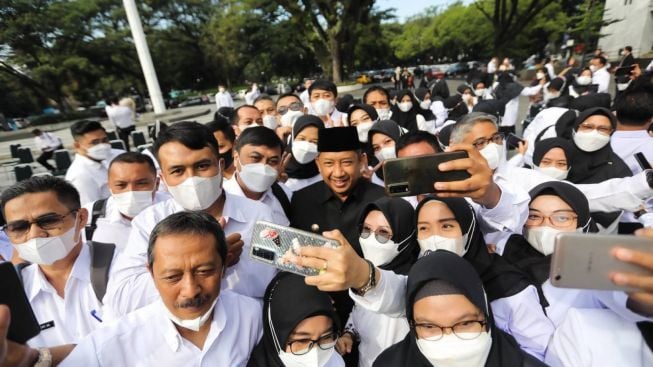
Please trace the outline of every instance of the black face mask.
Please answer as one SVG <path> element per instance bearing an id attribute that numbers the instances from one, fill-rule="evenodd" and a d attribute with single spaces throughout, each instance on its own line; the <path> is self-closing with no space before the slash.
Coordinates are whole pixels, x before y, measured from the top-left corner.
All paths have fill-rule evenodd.
<path id="1" fill-rule="evenodd" d="M 229 168 L 233 163 L 233 153 L 232 155 L 233 149 L 231 149 L 226 152 L 220 154 L 220 158 L 223 158 L 224 160 L 224 168 L 225 170 Z"/>

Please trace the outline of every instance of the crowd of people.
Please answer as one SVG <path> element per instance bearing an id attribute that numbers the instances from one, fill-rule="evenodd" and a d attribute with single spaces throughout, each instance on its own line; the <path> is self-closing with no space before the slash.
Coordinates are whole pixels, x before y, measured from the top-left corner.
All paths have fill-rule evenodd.
<path id="1" fill-rule="evenodd" d="M 0 259 L 14 262 L 41 330 L 23 346 L 5 338 L 10 318 L 8 309 L 0 305 L 0 361 L 12 366 L 319 366 L 653 366 L 653 253 L 615 247 L 614 258 L 642 268 L 642 274 L 614 273 L 611 279 L 616 285 L 632 287 L 630 292 L 553 287 L 549 273 L 557 233 L 634 234 L 653 240 L 653 170 L 639 164 L 637 152 L 653 163 L 653 75 L 632 66 L 625 79 L 617 75 L 618 94 L 613 98 L 604 86 L 607 61 L 599 55 L 586 67 L 573 60 L 557 75 L 548 61 L 537 71 L 532 86 L 522 86 L 509 62 L 494 60 L 451 93 L 444 80 L 426 81 L 412 90 L 400 80 L 398 92 L 372 85 L 359 100 L 339 94 L 335 84 L 325 80 L 308 80 L 305 94 L 286 93 L 275 99 L 252 87 L 244 105 L 236 108 L 223 85 L 216 96 L 218 110 L 209 124 L 188 121 L 155 124 L 152 147 L 141 152 L 111 149 L 105 129 L 96 121 L 77 121 L 71 127 L 76 156 L 65 178 L 38 176 L 17 183 L 0 193 L 0 208 L 6 222 L 2 230 L 11 245 Z M 433 183 L 433 193 L 401 198 L 388 196 L 384 187 L 384 161 L 445 152 L 464 151 L 468 157 L 440 164 L 440 171 L 466 170 L 468 179 Z M 319 270 L 318 275 L 302 277 L 250 258 L 253 226 L 260 220 L 320 234 L 339 243 L 339 247 L 300 247 L 286 260 L 299 267 Z M 515 145 L 508 144 L 508 135 L 517 134 L 519 96 L 528 96 L 531 104 L 523 133 Z M 45 132 L 38 132 L 44 154 L 61 144 Z M 117 125 L 126 132 L 130 127 L 115 116 Z"/>

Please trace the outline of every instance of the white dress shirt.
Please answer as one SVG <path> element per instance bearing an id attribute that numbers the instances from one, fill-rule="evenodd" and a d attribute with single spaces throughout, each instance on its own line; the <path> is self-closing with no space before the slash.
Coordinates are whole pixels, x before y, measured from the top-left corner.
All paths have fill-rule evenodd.
<path id="1" fill-rule="evenodd" d="M 62 145 L 61 140 L 52 134 L 48 132 L 42 132 L 41 136 L 36 136 L 34 139 L 35 145 L 39 151 L 53 151 L 57 148 Z"/>
<path id="2" fill-rule="evenodd" d="M 588 367 L 621 366 L 638 367 L 653 366 L 653 353 L 644 340 L 640 331 L 634 323 L 627 322 L 615 314 L 607 310 L 587 309 L 569 309 L 565 319 L 556 331 L 550 343 L 545 362 L 552 367 Z"/>
<path id="3" fill-rule="evenodd" d="M 226 92 L 220 92 L 216 93 L 215 98 L 216 106 L 218 109 L 222 107 L 232 107 L 233 109 L 234 105 L 233 100 L 229 92 L 225 91 Z"/>
<path id="4" fill-rule="evenodd" d="M 14 251 L 13 247 L 4 231 L 0 231 L 0 255 L 4 260 L 0 259 L 0 263 L 11 260 Z"/>
<path id="5" fill-rule="evenodd" d="M 290 222 L 285 213 L 281 204 L 270 188 L 264 192 L 262 198 L 258 201 L 267 206 L 271 209 L 273 216 L 273 222 L 281 225 L 288 226 Z M 246 198 L 246 197 L 236 178 L 238 174 L 236 171 L 230 180 L 224 180 L 223 189 L 230 194 Z M 293 192 L 286 187 L 283 183 L 278 183 L 287 196 L 289 201 L 291 200 Z"/>
<path id="6" fill-rule="evenodd" d="M 310 105 L 310 96 L 308 90 L 308 88 L 306 89 L 300 93 L 299 97 L 304 107 L 309 107 Z"/>
<path id="7" fill-rule="evenodd" d="M 147 208 L 132 220 L 132 230 L 130 234 L 127 248 L 117 256 L 115 265 L 116 269 L 114 280 L 110 282 L 107 288 L 108 302 L 118 315 L 123 315 L 149 304 L 160 298 L 151 277 L 146 267 L 148 242 L 151 232 L 155 225 L 168 216 L 184 210 L 174 199 L 169 199 Z M 268 284 L 276 273 L 276 268 L 251 259 L 249 255 L 249 247 L 252 230 L 256 220 L 262 220 L 272 222 L 274 218 L 271 211 L 265 204 L 227 193 L 223 193 L 226 197 L 222 215 L 226 222 L 224 229 L 226 236 L 235 233 L 240 233 L 244 244 L 243 250 L 238 263 L 228 268 L 222 282 L 222 289 L 229 289 L 241 294 L 257 298 L 262 298 Z"/>
<path id="8" fill-rule="evenodd" d="M 232 366 L 237 367 L 246 365 L 252 350 L 262 336 L 261 305 L 256 300 L 226 291 L 222 291 L 219 296 L 214 309 L 209 331 L 202 350 L 182 337 L 173 322 L 169 320 L 162 302 L 156 302 L 126 316 L 113 324 L 98 330 L 82 341 L 60 365 L 61 367 L 121 366 Z"/>
<path id="9" fill-rule="evenodd" d="M 492 61 L 490 61 L 487 65 L 487 73 L 491 74 L 496 72 L 497 67 L 497 63 Z"/>
<path id="10" fill-rule="evenodd" d="M 52 285 L 48 282 L 37 264 L 33 264 L 23 269 L 22 274 L 25 291 L 37 319 L 42 328 L 41 333 L 29 340 L 28 344 L 32 347 L 50 347 L 66 344 L 77 343 L 88 334 L 102 325 L 102 321 L 113 319 L 113 313 L 98 300 L 92 286 L 90 270 L 91 258 L 88 246 L 84 243 L 64 287 L 64 298 L 60 297 Z M 110 280 L 114 270 L 113 265 L 110 269 Z M 93 310 L 96 315 L 100 320 L 92 315 Z"/>
<path id="11" fill-rule="evenodd" d="M 618 130 L 613 133 L 610 138 L 610 142 L 612 149 L 629 167 L 634 174 L 642 171 L 642 169 L 639 165 L 634 157 L 634 153 L 642 152 L 650 164 L 653 165 L 653 137 L 651 137 L 645 129 L 630 131 Z"/>
<path id="12" fill-rule="evenodd" d="M 541 90 L 542 86 L 538 84 L 538 85 L 531 87 L 525 87 L 521 92 L 519 96 L 515 97 L 508 102 L 505 107 L 505 111 L 500 123 L 500 126 L 505 127 L 515 126 L 518 118 L 519 112 L 519 102 L 520 96 L 531 96 L 537 94 Z"/>
<path id="13" fill-rule="evenodd" d="M 125 106 L 117 105 L 118 106 L 113 106 L 109 109 L 107 109 L 107 116 L 109 120 L 115 127 L 123 129 L 128 128 L 134 126 L 133 115 L 133 111 L 129 107 Z"/>
<path id="14" fill-rule="evenodd" d="M 432 102 L 430 109 L 436 118 L 435 123 L 436 130 L 442 126 L 447 119 L 448 115 L 447 109 L 444 106 L 443 102 L 439 100 L 437 100 Z"/>
<path id="15" fill-rule="evenodd" d="M 110 158 L 100 162 L 91 159 L 80 154 L 76 154 L 71 164 L 66 173 L 65 178 L 68 181 L 77 189 L 80 195 L 80 201 L 82 205 L 104 198 L 108 198 L 111 194 L 108 185 L 108 167 L 112 159 L 125 151 L 117 149 L 112 149 Z"/>
<path id="16" fill-rule="evenodd" d="M 610 74 L 607 70 L 607 66 L 597 70 L 593 73 L 592 78 L 592 84 L 597 84 L 598 88 L 597 93 L 608 93 L 609 91 L 610 78 Z"/>
<path id="17" fill-rule="evenodd" d="M 131 231 L 131 221 L 123 216 L 119 211 L 112 195 L 106 200 L 105 216 L 97 219 L 96 228 L 92 240 L 98 242 L 111 243 L 115 244 L 118 251 L 122 251 L 126 247 L 129 235 Z M 166 192 L 156 192 L 154 198 L 152 205 L 161 202 L 170 198 L 170 195 Z M 90 202 L 83 207 L 87 209 L 89 216 L 89 224 L 93 211 L 93 204 L 96 202 Z"/>
<path id="18" fill-rule="evenodd" d="M 359 367 L 371 367 L 376 358 L 386 349 L 402 340 L 410 330 L 409 325 L 405 317 L 393 317 L 370 311 L 358 305 L 354 304 L 347 327 L 353 329 L 360 335 L 359 354 Z"/>
<path id="19" fill-rule="evenodd" d="M 544 66 L 547 71 L 548 75 L 549 75 L 550 79 L 554 79 L 556 77 L 553 64 L 552 63 L 548 63 L 544 65 Z"/>
<path id="20" fill-rule="evenodd" d="M 255 100 L 260 96 L 260 92 L 258 88 L 257 88 L 250 91 L 245 94 L 245 100 L 247 105 L 254 105 Z"/>
<path id="21" fill-rule="evenodd" d="M 315 183 L 323 180 L 322 176 L 318 172 L 318 174 L 312 177 L 303 179 L 288 178 L 285 184 L 286 187 L 294 192 L 302 189 Z"/>

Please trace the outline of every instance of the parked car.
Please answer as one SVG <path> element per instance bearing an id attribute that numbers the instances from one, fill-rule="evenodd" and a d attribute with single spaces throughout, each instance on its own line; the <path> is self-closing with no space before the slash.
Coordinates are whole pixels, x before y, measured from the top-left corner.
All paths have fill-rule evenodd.
<path id="1" fill-rule="evenodd" d="M 468 63 L 456 63 L 451 66 L 448 69 L 446 73 L 447 75 L 452 77 L 459 76 L 463 76 L 471 70 L 467 64 Z"/>
<path id="2" fill-rule="evenodd" d="M 202 96 L 194 96 L 186 98 L 186 99 L 178 104 L 177 107 L 185 107 L 203 105 L 211 103 L 209 97 L 205 95 L 200 95 Z"/>

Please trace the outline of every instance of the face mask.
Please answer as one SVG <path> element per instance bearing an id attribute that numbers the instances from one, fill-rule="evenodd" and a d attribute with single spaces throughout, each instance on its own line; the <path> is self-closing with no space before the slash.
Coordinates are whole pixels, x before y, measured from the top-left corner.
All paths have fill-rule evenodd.
<path id="1" fill-rule="evenodd" d="M 484 95 L 485 91 L 485 89 L 476 89 L 474 92 L 474 94 L 478 97 L 482 97 Z"/>
<path id="2" fill-rule="evenodd" d="M 576 78 L 576 83 L 583 86 L 590 85 L 592 81 L 592 78 L 589 76 L 580 76 Z"/>
<path id="3" fill-rule="evenodd" d="M 360 142 L 365 143 L 368 141 L 368 135 L 369 131 L 373 125 L 375 123 L 373 122 L 363 122 L 356 125 L 357 132 L 358 134 L 358 138 Z"/>
<path id="4" fill-rule="evenodd" d="M 391 240 L 383 244 L 379 243 L 374 234 L 371 234 L 366 238 L 359 237 L 359 243 L 363 252 L 364 257 L 372 262 L 376 266 L 381 266 L 390 263 L 401 251 L 398 250 L 399 246 L 404 243 L 402 242 L 398 244 Z"/>
<path id="5" fill-rule="evenodd" d="M 629 84 L 630 86 L 630 81 L 626 82 L 628 83 L 617 83 L 616 86 L 618 91 L 623 91 L 628 88 Z"/>
<path id="6" fill-rule="evenodd" d="M 418 239 L 418 243 L 420 247 L 420 257 L 439 250 L 446 250 L 457 254 L 462 257 L 466 252 L 465 246 L 466 242 L 466 236 L 455 238 L 449 238 L 436 235 L 433 235 L 425 239 Z"/>
<path id="7" fill-rule="evenodd" d="M 106 143 L 102 143 L 93 146 L 87 149 L 87 155 L 92 159 L 100 161 L 109 158 L 112 149 L 110 144 Z"/>
<path id="8" fill-rule="evenodd" d="M 177 186 L 171 186 L 167 185 L 168 189 L 174 200 L 186 210 L 191 211 L 203 210 L 209 207 L 219 198 L 222 193 L 222 174 L 220 173 L 212 177 L 200 177 L 196 176 L 190 177 Z"/>
<path id="9" fill-rule="evenodd" d="M 500 162 L 503 151 L 503 146 L 499 145 L 495 143 L 491 142 L 486 147 L 478 152 L 486 159 L 491 170 L 495 170 L 498 166 Z"/>
<path id="10" fill-rule="evenodd" d="M 539 80 L 545 78 L 545 74 L 541 72 L 537 72 L 539 73 L 536 73 L 536 78 Z"/>
<path id="11" fill-rule="evenodd" d="M 395 159 L 396 157 L 395 147 L 393 146 L 391 147 L 386 147 L 377 152 L 375 152 L 375 156 L 379 162 L 382 162 L 389 159 Z"/>
<path id="12" fill-rule="evenodd" d="M 610 140 L 610 136 L 599 133 L 597 130 L 594 130 L 589 132 L 574 132 L 573 136 L 573 140 L 577 147 L 586 152 L 594 152 L 600 150 L 608 144 Z"/>
<path id="13" fill-rule="evenodd" d="M 551 166 L 547 167 L 542 167 L 536 166 L 536 170 L 552 178 L 559 180 L 564 180 L 567 178 L 569 170 L 564 170 L 554 167 Z"/>
<path id="14" fill-rule="evenodd" d="M 278 178 L 278 173 L 276 169 L 264 163 L 253 163 L 244 165 L 239 161 L 241 168 L 239 172 L 239 177 L 247 188 L 253 192 L 260 193 L 267 191 Z"/>
<path id="15" fill-rule="evenodd" d="M 285 114 L 281 116 L 281 122 L 282 126 L 287 127 L 293 127 L 296 120 L 305 114 L 301 111 L 294 111 L 290 110 L 285 113 Z"/>
<path id="16" fill-rule="evenodd" d="M 143 210 L 151 205 L 152 205 L 153 199 L 152 191 L 129 191 L 117 194 L 112 194 L 112 196 L 120 213 L 129 217 L 133 218 Z"/>
<path id="17" fill-rule="evenodd" d="M 316 101 L 312 102 L 313 111 L 314 111 L 317 116 L 325 116 L 330 115 L 333 111 L 335 106 L 333 101 L 325 99 L 319 99 Z"/>
<path id="18" fill-rule="evenodd" d="M 295 355 L 291 353 L 283 351 L 283 350 L 279 352 L 279 357 L 285 367 L 322 367 L 326 365 L 331 358 L 336 348 L 330 348 L 324 351 L 316 345 L 307 353 L 302 355 Z"/>
<path id="19" fill-rule="evenodd" d="M 540 226 L 542 227 L 525 228 L 526 237 L 531 246 L 541 253 L 545 255 L 551 255 L 554 251 L 555 238 L 557 234 L 563 231 L 550 227 L 546 226 Z"/>
<path id="20" fill-rule="evenodd" d="M 398 104 L 398 108 L 403 112 L 407 112 L 411 110 L 413 106 L 412 102 L 402 102 Z"/>
<path id="21" fill-rule="evenodd" d="M 425 110 L 429 109 L 431 105 L 431 101 L 429 100 L 425 100 L 420 103 L 420 107 Z"/>
<path id="22" fill-rule="evenodd" d="M 589 67 L 590 69 L 593 73 L 597 71 L 598 69 L 598 67 L 594 65 L 590 65 Z"/>
<path id="23" fill-rule="evenodd" d="M 263 126 L 264 126 L 272 130 L 275 130 L 277 127 L 278 123 L 276 117 L 272 115 L 267 115 L 263 116 Z"/>
<path id="24" fill-rule="evenodd" d="M 225 91 L 225 88 L 219 88 L 219 92 L 222 93 L 226 92 Z"/>
<path id="25" fill-rule="evenodd" d="M 318 153 L 316 144 L 306 141 L 293 141 L 292 146 L 292 154 L 295 159 L 301 164 L 306 164 L 315 159 Z"/>
<path id="26" fill-rule="evenodd" d="M 205 324 L 208 319 L 212 316 L 214 308 L 217 302 L 218 298 L 216 297 L 211 306 L 205 313 L 196 318 L 187 320 L 179 318 L 172 313 L 165 305 L 163 306 L 168 317 L 172 322 L 181 327 L 187 329 L 197 332 Z"/>
<path id="27" fill-rule="evenodd" d="M 35 238 L 33 238 L 22 244 L 14 244 L 13 246 L 16 250 L 21 258 L 28 262 L 43 265 L 50 265 L 59 260 L 67 256 L 77 243 L 77 240 L 74 238 L 76 227 L 75 225 L 71 229 L 59 236 Z M 77 223 L 77 216 L 75 216 L 75 223 Z"/>
<path id="28" fill-rule="evenodd" d="M 379 120 L 388 120 L 390 119 L 392 114 L 390 109 L 388 108 L 385 108 L 381 109 L 376 109 L 377 114 L 379 118 Z"/>
<path id="29" fill-rule="evenodd" d="M 436 341 L 431 341 L 424 339 L 417 339 L 417 344 L 418 348 L 422 354 L 433 366 L 444 367 L 481 367 L 485 366 L 487 358 L 490 352 L 492 341 L 490 334 L 488 332 L 484 332 L 476 338 L 469 340 L 464 340 L 459 338 L 452 333 L 446 334 L 440 339 Z"/>

